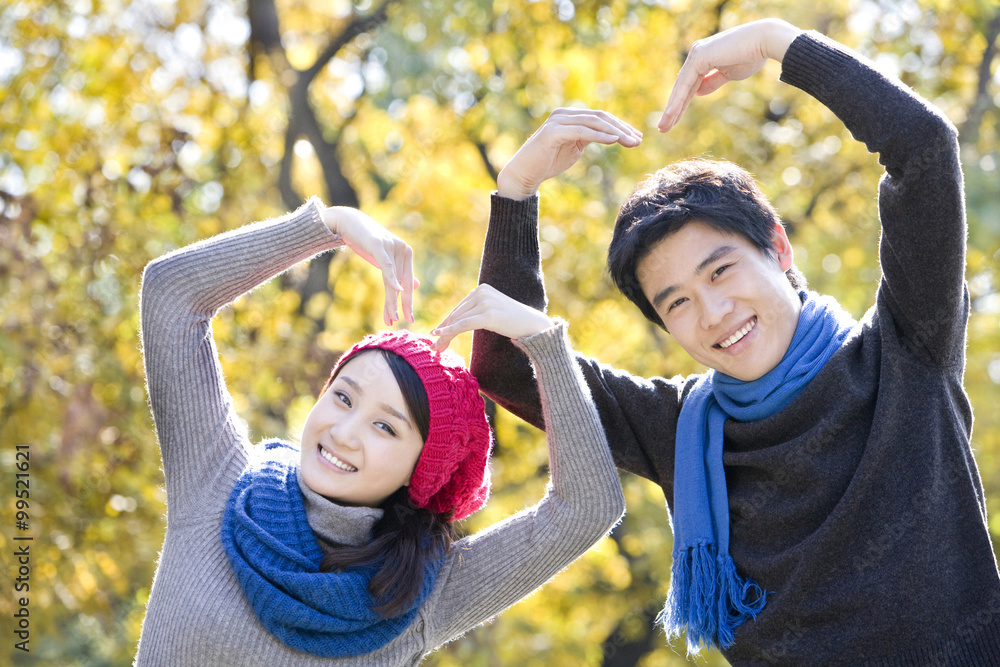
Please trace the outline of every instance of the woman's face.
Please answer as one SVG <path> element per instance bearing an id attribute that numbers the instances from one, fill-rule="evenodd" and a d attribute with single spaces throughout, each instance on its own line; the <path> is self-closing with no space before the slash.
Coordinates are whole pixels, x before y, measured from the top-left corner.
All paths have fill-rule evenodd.
<path id="1" fill-rule="evenodd" d="M 401 487 L 408 484 L 424 444 L 419 430 L 408 410 L 401 391 L 390 368 L 380 353 L 370 350 L 358 353 L 345 363 L 334 381 L 313 407 L 306 420 L 301 439 L 301 473 L 306 486 L 340 504 L 376 507 Z"/>

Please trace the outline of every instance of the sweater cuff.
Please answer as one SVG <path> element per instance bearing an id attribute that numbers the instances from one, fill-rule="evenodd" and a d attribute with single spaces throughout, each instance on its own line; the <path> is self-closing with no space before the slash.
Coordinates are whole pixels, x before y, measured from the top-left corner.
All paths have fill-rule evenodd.
<path id="1" fill-rule="evenodd" d="M 346 245 L 341 235 L 332 231 L 322 219 L 322 211 L 325 206 L 318 196 L 314 195 L 307 199 L 305 203 L 291 213 L 291 216 L 298 217 L 308 220 L 313 224 L 320 226 L 325 230 L 327 239 L 330 244 L 331 249 L 341 247 Z"/>
<path id="2" fill-rule="evenodd" d="M 561 318 L 555 317 L 553 326 L 538 333 L 517 339 L 511 339 L 514 345 L 526 353 L 535 364 L 550 363 L 555 359 L 568 358 L 572 347 L 569 341 L 566 321 Z"/>
<path id="3" fill-rule="evenodd" d="M 537 193 L 523 200 L 515 200 L 503 197 L 493 191 L 491 195 L 491 208 L 488 232 L 484 246 L 485 252 L 497 252 L 507 255 L 537 257 L 539 253 L 538 234 L 538 219 L 539 197 Z"/>
<path id="4" fill-rule="evenodd" d="M 797 36 L 787 50 L 782 62 L 782 70 L 780 80 L 805 91 L 826 105 L 835 87 L 830 83 L 840 79 L 843 72 L 859 60 L 864 61 L 863 57 L 831 39 L 815 31 L 807 31 Z"/>

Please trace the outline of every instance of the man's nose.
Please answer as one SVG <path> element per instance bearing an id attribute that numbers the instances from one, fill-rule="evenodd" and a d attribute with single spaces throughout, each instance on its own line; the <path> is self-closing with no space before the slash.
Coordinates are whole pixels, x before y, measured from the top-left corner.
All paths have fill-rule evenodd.
<path id="1" fill-rule="evenodd" d="M 704 295 L 701 300 L 701 324 L 703 328 L 710 329 L 715 327 L 722 323 L 725 319 L 733 310 L 733 304 L 732 300 L 723 295 L 709 293 Z"/>

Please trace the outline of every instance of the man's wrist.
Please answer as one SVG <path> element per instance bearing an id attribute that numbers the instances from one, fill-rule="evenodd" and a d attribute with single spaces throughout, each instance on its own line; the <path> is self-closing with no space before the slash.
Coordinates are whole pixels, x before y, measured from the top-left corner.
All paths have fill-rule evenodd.
<path id="1" fill-rule="evenodd" d="M 771 59 L 782 62 L 785 54 L 793 41 L 804 31 L 781 19 L 767 19 L 761 22 L 766 26 L 765 45 L 767 56 Z"/>
<path id="2" fill-rule="evenodd" d="M 537 188 L 530 188 L 524 185 L 513 182 L 509 178 L 505 178 L 504 172 L 502 170 L 497 179 L 497 193 L 499 196 L 517 201 L 522 201 L 531 197 L 537 192 Z"/>

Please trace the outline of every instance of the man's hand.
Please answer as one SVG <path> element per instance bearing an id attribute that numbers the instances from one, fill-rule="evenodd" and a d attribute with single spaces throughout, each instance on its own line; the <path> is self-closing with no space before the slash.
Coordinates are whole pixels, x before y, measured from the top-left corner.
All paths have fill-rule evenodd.
<path id="1" fill-rule="evenodd" d="M 437 328 L 431 331 L 432 335 L 440 336 L 433 345 L 434 349 L 441 350 L 445 349 L 453 338 L 461 333 L 478 329 L 485 329 L 510 338 L 519 338 L 534 335 L 554 326 L 554 322 L 544 313 L 519 302 L 504 294 L 487 284 L 480 284 L 461 301 Z"/>
<path id="2" fill-rule="evenodd" d="M 502 170 L 497 179 L 498 195 L 520 201 L 534 194 L 542 182 L 563 172 L 575 163 L 589 143 L 599 143 L 609 145 L 617 143 L 627 147 L 638 146 L 642 139 L 641 132 L 607 112 L 598 110 L 561 108 L 553 111 L 545 122 L 524 144 Z"/>
<path id="3" fill-rule="evenodd" d="M 409 245 L 367 215 L 356 209 L 348 207 L 332 206 L 324 209 L 321 214 L 323 220 L 330 230 L 340 235 L 349 248 L 382 272 L 385 294 L 383 319 L 387 327 L 399 320 L 397 298 L 401 297 L 404 319 L 413 323 L 412 306 L 413 291 L 420 283 L 414 278 L 412 265 L 413 253 Z"/>
<path id="4" fill-rule="evenodd" d="M 679 72 L 664 112 L 658 124 L 660 132 L 667 132 L 678 122 L 690 103 L 693 97 L 710 94 L 728 82 L 747 78 L 761 70 L 770 58 L 781 62 L 789 45 L 803 31 L 780 19 L 765 19 L 729 29 L 707 38 L 695 42 Z"/>

